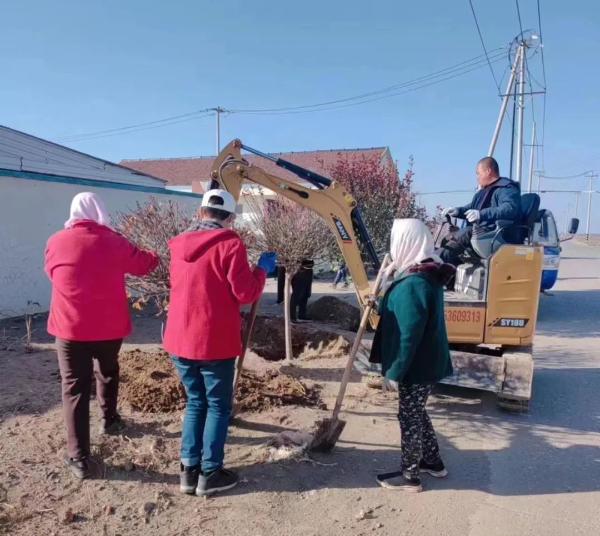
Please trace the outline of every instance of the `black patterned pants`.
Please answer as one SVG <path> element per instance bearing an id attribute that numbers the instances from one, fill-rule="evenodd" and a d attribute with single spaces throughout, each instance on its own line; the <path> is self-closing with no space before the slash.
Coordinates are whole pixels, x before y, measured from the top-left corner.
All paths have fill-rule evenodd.
<path id="1" fill-rule="evenodd" d="M 400 424 L 402 457 L 401 470 L 412 477 L 418 477 L 420 460 L 433 464 L 441 460 L 438 443 L 432 423 L 426 409 L 426 403 L 434 384 L 409 384 L 400 383 L 398 387 L 399 393 L 399 410 L 398 417 Z"/>

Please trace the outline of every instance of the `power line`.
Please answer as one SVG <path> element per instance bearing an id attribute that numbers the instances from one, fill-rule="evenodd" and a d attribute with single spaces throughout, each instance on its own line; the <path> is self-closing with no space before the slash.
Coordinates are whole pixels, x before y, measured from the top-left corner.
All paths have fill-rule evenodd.
<path id="1" fill-rule="evenodd" d="M 540 4 L 540 0 L 537 0 L 538 21 L 540 37 L 541 56 L 542 60 L 542 66 L 544 85 L 544 89 L 547 85 L 546 76 L 545 64 L 544 53 L 544 47 L 542 29 L 541 15 Z"/>
<path id="2" fill-rule="evenodd" d="M 269 115 L 305 113 L 335 109 L 359 105 L 392 97 L 417 90 L 458 77 L 473 71 L 487 64 L 498 62 L 504 57 L 503 46 L 490 52 L 491 57 L 487 54 L 477 56 L 446 68 L 402 83 L 366 93 L 342 99 L 301 106 L 283 108 L 263 109 L 233 109 L 223 110 L 230 114 L 265 114 Z M 138 132 L 145 130 L 167 126 L 204 117 L 212 114 L 208 113 L 215 108 L 206 108 L 201 110 L 144 123 L 111 129 L 61 137 L 54 141 L 66 142 L 85 141 L 94 139 Z M 396 91 L 403 88 L 410 88 L 403 91 Z"/>
<path id="3" fill-rule="evenodd" d="M 483 57 L 486 55 L 480 55 L 471 59 L 441 70 L 409 81 L 366 93 L 345 98 L 319 103 L 292 107 L 288 107 L 265 109 L 229 109 L 232 113 L 255 114 L 275 114 L 302 113 L 316 111 L 323 109 L 333 109 L 348 106 L 331 106 L 338 104 L 363 99 L 367 99 L 372 96 L 379 95 L 392 92 L 398 89 L 420 84 L 431 79 L 442 78 L 434 83 L 447 80 L 475 70 L 485 65 L 488 60 Z M 492 51 L 492 62 L 500 61 L 498 60 L 504 56 L 504 52 L 498 52 L 505 47 L 500 47 Z M 381 97 L 362 101 L 357 104 L 360 104 L 405 93 L 406 92 L 399 92 Z M 413 89 L 419 89 L 433 84 L 425 84 Z M 454 73 L 458 73 L 454 76 L 446 76 Z"/>
<path id="4" fill-rule="evenodd" d="M 544 91 L 546 91 L 546 89 L 545 85 L 539 82 L 535 77 L 531 71 L 528 71 L 528 73 L 532 81 Z M 536 50 L 533 55 L 537 54 L 537 50 Z"/>
<path id="5" fill-rule="evenodd" d="M 501 91 L 500 86 L 492 67 L 484 41 L 482 34 L 476 14 L 474 8 L 472 0 L 469 0 L 469 2 L 473 16 L 477 29 L 482 46 L 485 54 L 488 61 L 488 65 L 499 93 L 500 95 Z"/>
<path id="6" fill-rule="evenodd" d="M 162 123 L 135 129 L 125 130 L 105 134 L 83 137 L 74 137 L 62 141 L 62 143 L 75 143 L 81 141 L 86 141 L 101 138 L 112 137 L 120 135 L 140 132 L 142 131 L 154 129 L 186 122 L 195 120 L 214 114 L 206 113 L 205 114 L 186 118 L 175 121 L 167 122 L 162 122 Z"/>
<path id="7" fill-rule="evenodd" d="M 54 141 L 70 141 L 76 138 L 86 138 L 90 136 L 95 136 L 128 130 L 162 123 L 206 113 L 208 109 L 200 110 L 166 118 L 149 122 L 141 123 L 133 125 L 100 131 L 60 137 Z"/>
<path id="8" fill-rule="evenodd" d="M 519 3 L 519 0 L 516 0 L 516 6 L 518 17 L 519 24 L 521 35 L 522 37 L 523 33 L 523 29 L 521 15 Z"/>
<path id="9" fill-rule="evenodd" d="M 255 115 L 284 115 L 310 113 L 325 111 L 356 106 L 385 99 L 419 90 L 463 75 L 481 68 L 483 64 L 455 74 L 406 90 L 388 94 L 381 96 L 350 103 L 337 105 L 333 106 L 301 110 L 281 112 L 261 112 L 245 110 L 231 110 L 232 113 Z M 500 58 L 493 61 L 493 63 L 503 60 Z"/>
<path id="10" fill-rule="evenodd" d="M 544 46 L 541 17 L 540 0 L 537 0 L 538 21 L 540 37 L 541 56 L 542 64 L 542 69 L 544 85 L 544 91 L 547 87 L 546 71 L 545 67 Z M 543 100 L 543 108 L 542 131 L 541 141 L 542 147 L 542 165 L 544 168 L 545 164 L 544 142 L 546 130 L 546 93 L 544 93 Z"/>
<path id="11" fill-rule="evenodd" d="M 415 194 L 421 196 L 425 195 L 444 194 L 465 193 L 473 193 L 476 191 L 475 188 L 471 188 L 473 189 L 454 190 L 446 191 L 424 192 L 418 192 Z"/>
<path id="12" fill-rule="evenodd" d="M 591 171 L 588 170 L 579 174 L 567 176 L 554 177 L 548 176 L 542 174 L 542 178 L 544 178 L 554 180 L 564 180 L 578 178 L 589 174 Z"/>

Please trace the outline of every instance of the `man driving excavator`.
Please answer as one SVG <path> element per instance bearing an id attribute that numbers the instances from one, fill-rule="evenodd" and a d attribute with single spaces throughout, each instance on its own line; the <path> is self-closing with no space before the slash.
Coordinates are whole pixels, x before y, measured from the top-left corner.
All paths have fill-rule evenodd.
<path id="1" fill-rule="evenodd" d="M 477 178 L 480 187 L 470 204 L 460 208 L 450 207 L 445 209 L 442 213 L 443 219 L 447 216 L 464 219 L 468 222 L 467 226 L 454 234 L 437 253 L 444 262 L 457 266 L 461 263 L 460 258 L 471 244 L 474 225 L 478 225 L 478 232 L 486 232 L 492 230 L 497 221 L 505 221 L 518 224 L 521 214 L 520 184 L 499 175 L 499 167 L 497 161 L 491 157 L 484 157 L 478 162 L 476 170 Z M 511 241 L 510 236 L 505 236 L 505 240 Z"/>

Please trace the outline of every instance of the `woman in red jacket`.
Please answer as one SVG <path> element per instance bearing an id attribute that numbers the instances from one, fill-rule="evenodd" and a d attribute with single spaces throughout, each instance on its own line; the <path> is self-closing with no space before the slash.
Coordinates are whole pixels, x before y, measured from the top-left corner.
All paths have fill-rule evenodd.
<path id="1" fill-rule="evenodd" d="M 89 407 L 92 373 L 95 375 L 97 400 L 102 413 L 101 433 L 113 433 L 123 430 L 123 425 L 117 410 L 119 373 L 118 354 L 124 337 L 132 331 L 124 280 L 125 274 L 143 276 L 155 269 L 159 261 L 158 256 L 153 252 L 141 250 L 126 239 L 109 228 L 109 219 L 102 200 L 94 193 L 82 193 L 75 196 L 71 205 L 70 219 L 65 223 L 65 228 L 52 235 L 48 241 L 45 254 L 45 271 L 53 284 L 48 327 L 48 332 L 56 337 L 57 352 L 62 381 L 62 396 L 64 416 L 67 430 L 67 451 L 64 460 L 78 478 L 90 477 L 89 456 L 90 452 Z"/>

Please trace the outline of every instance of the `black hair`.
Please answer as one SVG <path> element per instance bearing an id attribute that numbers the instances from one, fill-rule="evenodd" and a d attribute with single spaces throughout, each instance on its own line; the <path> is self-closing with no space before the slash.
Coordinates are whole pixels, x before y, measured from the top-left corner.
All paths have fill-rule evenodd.
<path id="1" fill-rule="evenodd" d="M 215 208 L 209 207 L 204 207 L 207 215 L 212 218 L 217 220 L 222 221 L 226 220 L 231 214 L 230 212 L 223 210 Z M 224 205 L 224 200 L 219 196 L 214 195 L 209 198 L 208 203 L 215 205 Z"/>
<path id="2" fill-rule="evenodd" d="M 478 162 L 484 167 L 490 169 L 495 176 L 499 176 L 500 175 L 498 162 L 492 157 L 484 157 Z"/>

